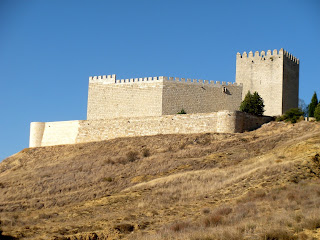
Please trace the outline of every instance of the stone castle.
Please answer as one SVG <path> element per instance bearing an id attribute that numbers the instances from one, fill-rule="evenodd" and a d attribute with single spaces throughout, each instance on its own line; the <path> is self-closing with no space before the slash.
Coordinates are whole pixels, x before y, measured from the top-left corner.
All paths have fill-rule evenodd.
<path id="1" fill-rule="evenodd" d="M 153 135 L 158 134 L 220 132 L 240 132 L 253 129 L 270 120 L 270 117 L 258 117 L 243 113 L 238 111 L 241 102 L 248 91 L 257 91 L 264 100 L 265 106 L 265 114 L 271 116 L 280 115 L 289 109 L 298 106 L 299 72 L 299 60 L 281 48 L 278 53 L 278 50 L 263 52 L 237 53 L 236 72 L 236 83 L 217 82 L 208 80 L 203 80 L 167 77 L 157 77 L 122 79 L 116 79 L 116 75 L 109 75 L 89 77 L 89 84 L 87 114 L 87 120 L 55 122 L 32 122 L 30 128 L 30 147 L 34 147 L 76 143 L 105 140 L 119 137 Z M 176 114 L 182 110 L 188 114 Z"/>

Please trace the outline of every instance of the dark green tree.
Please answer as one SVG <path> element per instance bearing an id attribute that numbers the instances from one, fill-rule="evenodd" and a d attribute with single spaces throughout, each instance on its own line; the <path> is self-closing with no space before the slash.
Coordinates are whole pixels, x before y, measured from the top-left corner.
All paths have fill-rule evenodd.
<path id="1" fill-rule="evenodd" d="M 260 116 L 263 115 L 264 111 L 264 105 L 263 100 L 257 92 L 254 92 L 252 95 L 249 90 L 245 97 L 240 106 L 240 111 L 245 112 L 256 115 Z"/>
<path id="2" fill-rule="evenodd" d="M 318 104 L 318 100 L 316 92 L 315 91 L 312 97 L 311 101 L 308 108 L 309 113 L 309 117 L 314 117 L 314 113 L 315 109 L 316 108 Z"/>
<path id="3" fill-rule="evenodd" d="M 320 121 L 320 102 L 315 109 L 314 114 L 315 119 L 316 117 L 316 121 Z"/>

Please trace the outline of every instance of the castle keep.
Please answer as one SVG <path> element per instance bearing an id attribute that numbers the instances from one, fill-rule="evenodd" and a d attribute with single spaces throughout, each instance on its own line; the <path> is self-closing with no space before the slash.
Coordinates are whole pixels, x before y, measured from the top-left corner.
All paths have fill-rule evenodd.
<path id="1" fill-rule="evenodd" d="M 248 91 L 256 91 L 261 95 L 265 102 L 266 115 L 279 115 L 290 108 L 298 106 L 299 60 L 282 49 L 278 52 L 277 50 L 258 53 L 237 54 L 236 83 L 192 79 L 167 77 L 162 76 L 157 77 L 122 79 L 116 79 L 116 75 L 109 75 L 89 77 L 88 103 L 87 110 L 87 120 L 55 122 L 32 122 L 30 128 L 30 147 L 34 147 L 87 142 L 104 140 L 121 137 L 163 134 L 184 133 L 225 132 L 231 133 L 254 129 L 266 122 L 270 121 L 271 117 L 258 117 L 243 113 L 238 111 L 242 100 Z M 176 114 L 182 110 L 188 114 Z"/>
<path id="2" fill-rule="evenodd" d="M 237 53 L 236 66 L 236 83 L 243 84 L 242 100 L 248 91 L 252 92 L 257 91 L 264 101 L 265 107 L 265 115 L 274 116 L 281 115 L 291 108 L 295 108 L 298 107 L 299 93 L 299 60 L 283 49 L 279 49 L 279 53 L 277 50 L 268 50 L 266 54 L 264 50 L 259 53 L 257 50 L 254 55 L 250 50 L 248 55 L 245 51 L 243 54 Z"/>

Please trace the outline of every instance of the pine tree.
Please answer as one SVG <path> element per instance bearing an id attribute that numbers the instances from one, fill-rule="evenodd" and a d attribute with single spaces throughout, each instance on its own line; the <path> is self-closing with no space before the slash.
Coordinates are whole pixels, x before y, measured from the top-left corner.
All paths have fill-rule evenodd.
<path id="1" fill-rule="evenodd" d="M 263 115 L 264 109 L 264 105 L 263 100 L 256 91 L 254 94 L 251 94 L 249 90 L 245 97 L 240 106 L 240 111 L 246 112 L 251 114 L 258 115 L 258 116 Z"/>
<path id="2" fill-rule="evenodd" d="M 254 114 L 259 116 L 263 115 L 264 111 L 264 105 L 265 107 L 263 100 L 257 92 L 254 92 L 252 99 L 253 104 Z"/>
<path id="3" fill-rule="evenodd" d="M 309 117 L 314 117 L 314 113 L 315 109 L 316 108 L 318 104 L 318 100 L 316 92 L 315 91 L 312 97 L 311 101 L 308 108 L 309 113 Z"/>
<path id="4" fill-rule="evenodd" d="M 320 121 L 320 102 L 315 109 L 314 114 L 315 119 L 316 117 L 316 121 Z"/>

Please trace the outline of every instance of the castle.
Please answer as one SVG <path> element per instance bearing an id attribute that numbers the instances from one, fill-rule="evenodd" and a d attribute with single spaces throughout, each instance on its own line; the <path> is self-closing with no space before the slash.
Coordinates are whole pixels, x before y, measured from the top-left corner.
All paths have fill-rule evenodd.
<path id="1" fill-rule="evenodd" d="M 299 72 L 299 60 L 281 48 L 280 51 L 255 52 L 254 57 L 252 52 L 241 54 L 237 52 L 236 73 L 236 83 L 218 82 L 203 80 L 167 77 L 162 76 L 157 77 L 122 79 L 116 79 L 116 75 L 109 75 L 89 77 L 88 103 L 87 110 L 87 120 L 55 122 L 32 122 L 30 126 L 30 147 L 34 147 L 97 141 L 120 137 L 162 134 L 216 132 L 239 132 L 254 129 L 271 119 L 270 117 L 258 117 L 243 113 L 238 111 L 241 102 L 248 91 L 257 91 L 264 100 L 265 106 L 265 115 L 273 116 L 283 114 L 286 110 L 298 106 Z M 184 110 L 187 114 L 176 114 Z"/>

